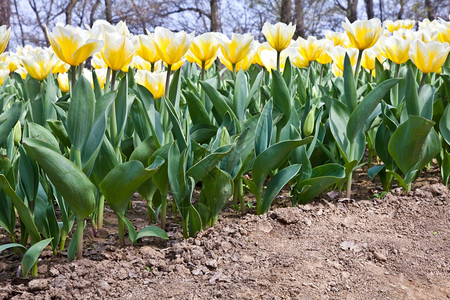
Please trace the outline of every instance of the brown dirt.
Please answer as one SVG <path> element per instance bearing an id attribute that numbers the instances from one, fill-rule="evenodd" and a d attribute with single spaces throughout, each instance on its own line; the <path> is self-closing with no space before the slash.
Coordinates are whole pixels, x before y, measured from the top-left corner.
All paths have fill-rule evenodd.
<path id="1" fill-rule="evenodd" d="M 69 263 L 62 255 L 55 257 L 47 250 L 42 254 L 39 264 L 39 277 L 30 281 L 14 277 L 20 262 L 16 256 L 4 256 L 0 261 L 0 298 L 25 299 L 254 299 L 450 299 L 450 193 L 447 187 L 433 180 L 434 176 L 416 183 L 417 188 L 406 198 L 398 189 L 379 200 L 368 192 L 373 183 L 358 181 L 357 201 L 348 202 L 332 199 L 336 193 L 324 194 L 322 199 L 301 207 L 280 207 L 263 216 L 248 214 L 241 218 L 230 212 L 221 217 L 216 226 L 201 233 L 194 239 L 182 240 L 178 227 L 169 229 L 169 242 L 146 237 L 137 247 L 118 248 L 113 214 L 107 213 L 107 228 L 96 237 L 86 230 L 85 259 Z M 145 204 L 137 199 L 129 216 L 135 226 L 145 226 Z M 279 206 L 286 206 L 286 195 L 279 197 Z"/>

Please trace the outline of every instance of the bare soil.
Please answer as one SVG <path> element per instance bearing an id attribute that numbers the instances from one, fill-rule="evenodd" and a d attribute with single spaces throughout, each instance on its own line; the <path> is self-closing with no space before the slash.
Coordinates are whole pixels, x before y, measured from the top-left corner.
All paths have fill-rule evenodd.
<path id="1" fill-rule="evenodd" d="M 39 277 L 32 280 L 23 280 L 16 276 L 21 258 L 6 251 L 0 255 L 0 298 L 5 299 L 450 299 L 450 193 L 448 188 L 437 182 L 437 173 L 416 183 L 416 189 L 405 197 L 398 188 L 381 199 L 374 196 L 375 184 L 361 177 L 356 179 L 356 200 L 344 201 L 336 192 L 324 193 L 320 199 L 301 207 L 288 207 L 287 194 L 281 195 L 275 208 L 266 215 L 259 216 L 249 213 L 242 217 L 231 211 L 221 216 L 215 227 L 203 231 L 195 238 L 183 240 L 178 227 L 168 228 L 169 241 L 146 238 L 136 246 L 118 247 L 114 214 L 106 212 L 106 228 L 95 237 L 86 228 L 85 259 L 69 263 L 63 254 L 54 257 L 49 249 L 44 251 L 39 262 Z M 137 199 L 128 215 L 132 222 L 141 229 L 146 223 L 145 203 Z M 1 230 L 0 239 L 5 240 L 6 235 Z"/>

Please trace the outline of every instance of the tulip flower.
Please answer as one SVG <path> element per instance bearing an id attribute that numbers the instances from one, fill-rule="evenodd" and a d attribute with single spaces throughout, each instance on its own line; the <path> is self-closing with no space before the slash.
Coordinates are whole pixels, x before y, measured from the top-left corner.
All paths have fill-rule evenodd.
<path id="1" fill-rule="evenodd" d="M 346 47 L 348 36 L 344 33 L 329 31 L 325 31 L 325 37 L 332 42 L 334 46 L 339 46 Z"/>
<path id="2" fill-rule="evenodd" d="M 105 45 L 101 52 L 102 57 L 107 66 L 113 71 L 117 71 L 128 65 L 132 60 L 136 49 L 132 42 L 126 37 L 116 32 L 110 33 L 105 31 Z"/>
<path id="3" fill-rule="evenodd" d="M 7 45 L 10 38 L 11 30 L 11 28 L 7 28 L 7 26 L 6 25 L 2 25 L 1 27 L 0 25 L 0 54 L 5 50 Z"/>
<path id="4" fill-rule="evenodd" d="M 450 22 L 443 22 L 438 26 L 437 31 L 437 38 L 440 42 L 445 43 L 450 43 Z"/>
<path id="5" fill-rule="evenodd" d="M 400 29 L 410 29 L 414 27 L 415 23 L 415 21 L 413 20 L 398 20 L 394 22 L 390 20 L 386 20 L 384 23 L 384 25 L 387 30 L 392 33 Z"/>
<path id="6" fill-rule="evenodd" d="M 379 49 L 375 47 L 372 47 L 364 51 L 361 62 L 361 66 L 367 70 L 372 72 L 375 68 L 376 59 L 381 63 L 383 63 L 386 58 L 382 55 Z"/>
<path id="7" fill-rule="evenodd" d="M 96 74 L 99 85 L 101 89 L 104 89 L 108 69 L 107 68 L 103 68 L 101 69 L 95 69 L 94 71 Z M 92 88 L 94 88 L 94 83 L 92 71 L 85 68 L 83 70 L 83 76 L 88 80 L 91 85 Z"/>
<path id="8" fill-rule="evenodd" d="M 295 32 L 296 26 L 289 23 L 289 25 L 280 22 L 274 25 L 267 22 L 266 21 L 262 28 L 262 32 L 271 47 L 277 51 L 277 70 L 280 71 L 280 57 L 281 51 L 287 48 L 290 44 L 293 36 Z"/>
<path id="9" fill-rule="evenodd" d="M 56 55 L 64 62 L 72 66 L 77 66 L 84 62 L 89 57 L 103 47 L 103 42 L 99 40 L 91 39 L 88 31 L 80 28 L 69 25 L 64 26 L 58 25 L 54 27 L 52 32 L 47 32 L 47 36 Z"/>
<path id="10" fill-rule="evenodd" d="M 52 66 L 50 62 L 52 58 L 53 54 L 48 51 L 48 50 L 37 47 L 33 51 L 29 51 L 26 56 L 21 56 L 22 63 L 29 75 L 33 78 L 41 81 L 45 79 L 49 74 L 51 70 Z"/>
<path id="11" fill-rule="evenodd" d="M 57 75 L 57 79 L 60 89 L 64 92 L 68 92 L 69 90 L 69 83 L 68 74 L 66 73 L 60 73 Z"/>
<path id="12" fill-rule="evenodd" d="M 167 65 L 171 66 L 179 62 L 189 49 L 193 38 L 195 33 L 188 34 L 184 31 L 178 32 L 176 33 L 162 27 L 156 27 L 154 35 L 154 41 L 158 55 Z"/>
<path id="13" fill-rule="evenodd" d="M 332 59 L 333 62 L 332 69 L 333 74 L 337 77 L 342 76 L 344 69 L 344 59 L 346 54 L 348 55 L 353 69 L 355 70 L 356 60 L 357 62 L 358 51 L 354 48 L 353 48 L 334 47 L 329 50 L 328 53 Z"/>
<path id="14" fill-rule="evenodd" d="M 251 65 L 254 61 L 255 54 L 257 51 L 257 46 L 258 45 L 253 42 L 251 42 L 248 48 L 248 52 L 245 50 L 247 54 L 236 63 L 234 63 L 228 59 L 231 56 L 227 56 L 222 52 L 224 51 L 219 51 L 219 52 L 218 56 L 222 64 L 224 64 L 227 68 L 229 70 L 233 72 L 233 76 L 235 76 L 235 72 L 240 71 L 238 70 L 246 71 Z M 229 40 L 225 35 L 222 41 L 223 42 L 229 41 Z"/>
<path id="15" fill-rule="evenodd" d="M 6 66 L 9 70 L 9 72 L 13 72 L 17 70 L 21 63 L 20 60 L 19 56 L 17 54 L 8 52 L 5 52 L 0 55 L 0 62 L 4 63 L 5 64 L 4 67 Z"/>
<path id="16" fill-rule="evenodd" d="M 7 68 L 6 64 L 0 63 L 0 86 L 4 84 L 3 83 L 8 76 L 9 74 L 10 73 L 8 68 Z"/>
<path id="17" fill-rule="evenodd" d="M 250 52 L 254 49 L 252 44 L 254 37 L 249 34 L 240 34 L 232 33 L 231 40 L 227 37 L 223 36 L 221 40 L 221 57 L 222 57 L 221 61 L 230 69 L 227 65 L 227 63 L 231 65 L 231 67 L 236 66 L 236 70 L 238 69 L 236 65 L 249 56 Z"/>
<path id="18" fill-rule="evenodd" d="M 379 49 L 380 49 L 382 55 L 386 58 L 392 61 L 397 64 L 402 64 L 409 60 L 409 52 L 410 42 L 409 40 L 405 40 L 397 36 L 391 36 L 383 41 L 380 45 Z"/>
<path id="19" fill-rule="evenodd" d="M 316 60 L 323 52 L 327 50 L 327 46 L 329 45 L 326 40 L 317 40 L 317 38 L 311 36 L 306 40 L 300 37 L 298 38 L 299 48 L 298 48 L 300 53 L 308 62 L 308 63 Z"/>
<path id="20" fill-rule="evenodd" d="M 162 97 L 164 95 L 165 91 L 165 80 L 166 76 L 165 72 L 159 73 L 155 73 L 144 70 L 138 70 L 136 73 L 135 78 L 137 83 L 141 85 L 146 87 L 152 94 L 154 98 L 154 99 L 158 99 Z"/>
<path id="21" fill-rule="evenodd" d="M 152 71 L 154 71 L 154 67 L 156 62 L 160 60 L 159 54 L 158 53 L 156 49 L 156 46 L 154 42 L 154 34 L 152 33 L 148 33 L 148 35 L 140 35 L 136 37 L 134 41 L 137 48 L 136 50 L 136 54 L 144 60 L 150 63 Z"/>
<path id="22" fill-rule="evenodd" d="M 296 26 L 289 23 L 289 25 L 280 22 L 274 25 L 267 22 L 266 21 L 262 28 L 262 32 L 268 42 L 272 48 L 279 52 L 280 52 L 288 47 L 290 43 L 295 32 Z"/>
<path id="23" fill-rule="evenodd" d="M 418 39 L 411 41 L 409 49 L 409 56 L 410 58 L 419 70 L 426 74 L 428 73 L 439 72 L 447 57 L 450 51 L 450 47 L 448 43 L 433 42 L 425 43 Z"/>
<path id="24" fill-rule="evenodd" d="M 264 67 L 264 64 L 261 59 L 261 52 L 264 50 L 269 50 L 273 49 L 268 42 L 260 43 L 256 41 L 254 43 L 256 50 L 253 63 L 261 66 Z"/>
<path id="25" fill-rule="evenodd" d="M 186 59 L 192 63 L 195 62 L 202 69 L 202 73 L 212 65 L 217 56 L 218 49 L 220 45 L 216 38 L 214 33 L 205 33 L 198 36 L 193 39 L 191 46 L 189 50 L 186 55 Z"/>
<path id="26" fill-rule="evenodd" d="M 352 23 L 351 24 L 347 18 L 346 22 L 342 22 L 342 24 L 350 41 L 354 47 L 360 50 L 363 50 L 374 46 L 380 37 L 383 31 L 383 27 L 381 25 L 381 21 L 377 18 L 367 20 L 358 20 Z"/>

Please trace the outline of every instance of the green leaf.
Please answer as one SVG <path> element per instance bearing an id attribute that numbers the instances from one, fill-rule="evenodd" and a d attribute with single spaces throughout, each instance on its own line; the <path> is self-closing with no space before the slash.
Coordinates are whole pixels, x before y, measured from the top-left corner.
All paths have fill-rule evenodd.
<path id="1" fill-rule="evenodd" d="M 344 82 L 344 94 L 343 101 L 346 105 L 348 109 L 349 114 L 350 114 L 355 110 L 357 103 L 357 94 L 353 72 L 353 70 L 348 54 L 345 54 L 344 63 L 344 70 L 343 74 Z"/>
<path id="2" fill-rule="evenodd" d="M 26 247 L 21 244 L 15 243 L 10 243 L 6 244 L 0 245 L 0 253 L 8 249 L 13 248 L 17 248 L 26 249 Z"/>
<path id="3" fill-rule="evenodd" d="M 27 152 L 43 169 L 57 190 L 63 197 L 79 221 L 87 217 L 94 209 L 95 202 L 94 189 L 93 185 L 82 171 L 72 162 L 65 157 L 49 148 L 46 143 L 35 139 L 25 138 L 23 144 Z"/>
<path id="4" fill-rule="evenodd" d="M 25 226 L 30 236 L 31 244 L 34 244 L 40 241 L 41 239 L 39 232 L 34 222 L 34 219 L 30 211 L 21 199 L 12 188 L 10 184 L 4 175 L 0 173 L 0 188 L 4 190 L 4 191 L 10 198 L 16 208 L 18 214 L 21 221 Z"/>
<path id="5" fill-rule="evenodd" d="M 158 227 L 154 226 L 147 226 L 139 231 L 136 237 L 136 241 L 137 240 L 144 237 L 148 237 L 152 236 L 157 237 L 164 239 L 168 239 L 168 236 L 166 232 L 162 229 Z"/>
<path id="6" fill-rule="evenodd" d="M 202 226 L 203 228 L 201 217 L 197 210 L 196 210 L 194 206 L 191 205 L 189 208 L 189 234 L 190 237 L 195 237 L 196 233 L 202 230 Z"/>
<path id="7" fill-rule="evenodd" d="M 235 81 L 234 92 L 233 105 L 233 109 L 238 119 L 238 120 L 242 121 L 244 117 L 245 112 L 247 103 L 246 101 L 248 96 L 248 84 L 247 79 L 245 73 L 241 70 L 239 70 L 236 77 Z"/>
<path id="8" fill-rule="evenodd" d="M 58 120 L 49 119 L 48 121 L 47 119 L 47 123 L 55 136 L 56 136 L 62 145 L 69 148 L 71 145 L 67 132 L 62 121 Z"/>
<path id="9" fill-rule="evenodd" d="M 27 122 L 24 131 L 26 131 L 25 137 L 36 139 L 45 142 L 47 145 L 49 147 L 56 152 L 60 153 L 59 143 L 58 142 L 52 133 L 46 128 L 36 123 L 31 122 Z"/>
<path id="10" fill-rule="evenodd" d="M 211 122 L 207 111 L 206 110 L 205 106 L 202 102 L 200 98 L 199 98 L 193 93 L 187 90 L 184 90 L 183 93 L 185 97 L 187 105 L 188 105 L 189 113 L 190 116 L 194 125 L 199 124 L 204 124 L 211 125 Z"/>
<path id="11" fill-rule="evenodd" d="M 199 181 L 215 167 L 227 154 L 229 154 L 233 147 L 232 145 L 227 145 L 217 149 L 216 151 L 208 155 L 189 169 L 186 174 L 190 177 L 192 177 L 195 182 Z"/>
<path id="12" fill-rule="evenodd" d="M 229 174 L 217 168 L 213 168 L 203 179 L 202 193 L 203 193 L 206 199 L 206 204 L 210 210 L 211 227 L 217 218 L 219 214 L 232 195 L 233 193 L 233 180 Z"/>
<path id="13" fill-rule="evenodd" d="M 355 141 L 358 135 L 362 131 L 367 120 L 372 113 L 385 95 L 389 92 L 390 89 L 401 80 L 397 78 L 393 78 L 395 79 L 390 79 L 383 82 L 365 96 L 364 98 L 354 110 L 350 117 L 348 121 L 347 129 L 347 133 L 349 141 Z"/>
<path id="14" fill-rule="evenodd" d="M 405 80 L 406 80 L 405 87 L 405 100 L 408 114 L 411 115 L 420 115 L 420 110 L 418 96 L 416 78 L 411 66 L 410 66 L 407 71 L 406 77 Z"/>
<path id="15" fill-rule="evenodd" d="M 89 134 L 94 121 L 95 99 L 94 93 L 90 84 L 87 79 L 81 76 L 74 88 L 68 111 L 67 120 L 67 129 L 68 135 L 73 147 L 80 150 L 84 144 Z"/>
<path id="16" fill-rule="evenodd" d="M 164 96 L 161 100 L 162 102 L 163 100 L 165 104 L 169 114 L 169 117 L 173 125 L 172 130 L 180 151 L 182 151 L 187 148 L 187 143 L 186 138 L 183 133 L 183 128 L 182 128 L 180 119 L 175 109 L 175 108 L 169 100 L 168 102 Z"/>
<path id="17" fill-rule="evenodd" d="M 0 115 L 0 146 L 4 144 L 9 134 L 12 130 L 18 121 L 22 112 L 22 103 L 18 102 L 16 102 L 5 112 Z"/>
<path id="18" fill-rule="evenodd" d="M 261 207 L 261 211 L 257 212 L 260 214 L 267 212 L 270 208 L 273 201 L 278 194 L 285 185 L 300 171 L 301 165 L 299 164 L 294 164 L 283 169 L 278 172 L 270 181 L 264 194 Z"/>
<path id="19" fill-rule="evenodd" d="M 22 275 L 25 279 L 27 277 L 29 272 L 33 266 L 37 261 L 37 260 L 41 253 L 50 242 L 51 242 L 52 238 L 50 238 L 41 241 L 33 245 L 26 251 L 24 255 L 21 263 L 22 269 Z"/>
<path id="20" fill-rule="evenodd" d="M 119 165 L 109 172 L 100 184 L 99 187 L 107 202 L 111 209 L 118 213 L 125 215 L 128 204 L 131 197 L 141 184 L 151 177 L 164 162 L 163 158 L 157 158 L 154 163 L 147 168 L 146 169 L 140 161 L 129 161 Z"/>
<path id="21" fill-rule="evenodd" d="M 450 154 L 448 151 L 444 150 L 443 151 L 442 155 L 443 157 L 441 167 L 441 174 L 444 185 L 447 187 L 450 176 Z"/>
<path id="22" fill-rule="evenodd" d="M 265 150 L 261 154 L 257 156 L 253 164 L 252 172 L 253 180 L 257 188 L 259 194 L 262 195 L 263 184 L 270 172 L 278 168 L 288 159 L 290 154 L 293 149 L 302 145 L 309 143 L 312 139 L 312 137 L 310 137 L 300 140 L 285 140 L 273 145 Z"/>
<path id="23" fill-rule="evenodd" d="M 403 173 L 406 174 L 414 170 L 420 170 L 429 162 L 440 153 L 441 148 L 439 138 L 433 128 L 434 122 L 418 116 L 410 116 L 406 122 L 400 125 L 392 135 L 388 146 L 389 152 Z"/>
<path id="24" fill-rule="evenodd" d="M 296 203 L 304 204 L 308 202 L 318 195 L 326 189 L 331 186 L 335 184 L 341 180 L 345 178 L 346 172 L 344 167 L 338 164 L 333 163 L 331 164 L 327 164 L 317 167 L 312 170 L 311 178 L 304 180 L 300 182 L 295 186 L 293 196 Z"/>
<path id="25" fill-rule="evenodd" d="M 229 105 L 227 103 L 221 94 L 212 86 L 207 82 L 205 81 L 200 81 L 200 83 L 202 87 L 205 91 L 212 103 L 214 108 L 222 118 L 223 118 L 228 111 L 229 114 L 233 120 L 238 121 L 238 119 L 236 115 Z"/>
<path id="26" fill-rule="evenodd" d="M 278 128 L 282 128 L 286 125 L 290 118 L 291 109 L 292 105 L 292 101 L 290 93 L 285 81 L 280 73 L 274 70 L 272 72 L 272 89 L 273 105 L 274 119 L 277 119 L 277 117 L 281 116 L 281 118 L 277 124 L 276 124 Z"/>
<path id="27" fill-rule="evenodd" d="M 258 155 L 270 146 L 271 141 L 272 137 L 272 113 L 273 103 L 270 99 L 265 105 L 257 123 L 255 135 L 255 154 Z"/>
<path id="28" fill-rule="evenodd" d="M 450 105 L 447 105 L 443 114 L 440 120 L 439 125 L 439 129 L 442 136 L 447 143 L 448 144 L 450 145 Z"/>

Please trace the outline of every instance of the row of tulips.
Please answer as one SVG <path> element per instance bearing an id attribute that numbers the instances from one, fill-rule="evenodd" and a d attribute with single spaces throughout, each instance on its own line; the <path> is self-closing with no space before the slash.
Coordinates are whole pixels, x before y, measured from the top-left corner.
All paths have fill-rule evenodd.
<path id="1" fill-rule="evenodd" d="M 289 186 L 293 205 L 306 203 L 328 188 L 346 189 L 346 197 L 351 198 L 352 173 L 366 164 L 370 178 L 378 176 L 385 190 L 389 191 L 395 181 L 407 192 L 422 170 L 434 161 L 440 166 L 445 185 L 450 177 L 450 111 L 447 104 L 450 97 L 449 21 L 419 22 L 419 31 L 413 31 L 413 21 L 381 22 L 377 19 L 342 23 L 346 33 L 326 32 L 326 39 L 309 38 L 292 41 L 295 26 L 280 23 L 263 25 L 263 33 L 268 41 L 259 45 L 250 34 L 232 34 L 231 39 L 220 33 L 207 33 L 197 36 L 183 32 L 174 33 L 160 26 L 146 35 L 132 36 L 123 21 L 114 26 L 104 21 L 97 21 L 92 28 L 85 29 L 58 25 L 47 35 L 52 48 L 19 47 L 15 53 L 3 53 L 1 57 L 0 118 L 0 226 L 10 234 L 12 242 L 1 246 L 0 251 L 15 247 L 24 251 L 22 275 L 37 275 L 36 261 L 42 249 L 50 245 L 55 254 L 66 249 L 66 237 L 70 237 L 67 253 L 70 260 L 83 255 L 83 230 L 89 224 L 95 230 L 102 228 L 105 202 L 117 215 L 119 243 L 125 245 L 125 228 L 132 244 L 147 236 L 167 237 L 165 231 L 167 210 L 171 209 L 177 222 L 180 217 L 184 237 L 193 236 L 207 226 L 213 226 L 231 198 L 236 206 L 245 212 L 244 190 L 254 194 L 257 214 L 266 213 L 283 187 Z M 138 231 L 126 217 L 132 195 L 137 191 L 146 200 L 149 223 L 160 222 L 160 227 L 150 225 Z M 11 31 L 3 26 L 0 30 L 0 51 L 5 50 Z"/>

